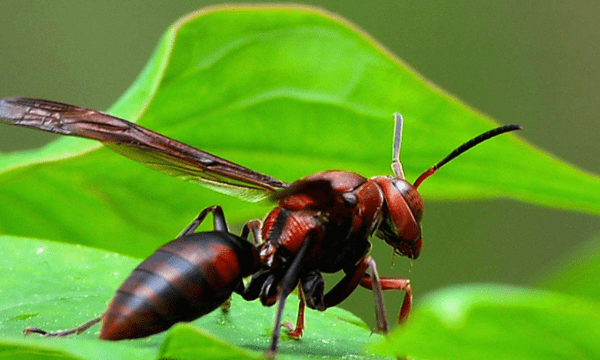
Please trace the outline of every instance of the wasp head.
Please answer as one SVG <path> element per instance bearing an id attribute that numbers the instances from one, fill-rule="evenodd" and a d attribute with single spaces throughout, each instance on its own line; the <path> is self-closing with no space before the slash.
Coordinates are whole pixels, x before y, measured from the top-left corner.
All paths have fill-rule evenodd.
<path id="1" fill-rule="evenodd" d="M 382 220 L 375 234 L 378 237 L 384 240 L 394 248 L 394 252 L 402 256 L 406 256 L 411 259 L 416 259 L 420 254 L 423 242 L 421 235 L 421 228 L 420 224 L 423 212 L 423 201 L 420 195 L 412 185 L 403 179 L 386 177 L 377 177 L 373 179 L 379 184 L 384 196 L 384 205 L 382 213 Z"/>

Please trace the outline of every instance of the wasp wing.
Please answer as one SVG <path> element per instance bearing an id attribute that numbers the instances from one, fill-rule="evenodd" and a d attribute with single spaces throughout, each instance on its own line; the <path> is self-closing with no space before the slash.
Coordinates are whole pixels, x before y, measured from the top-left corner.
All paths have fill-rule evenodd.
<path id="1" fill-rule="evenodd" d="M 248 201 L 257 201 L 280 189 L 287 187 L 286 183 L 177 141 L 122 119 L 97 111 L 66 104 L 44 100 L 19 97 L 0 99 L 0 121 L 10 124 L 35 128 L 64 135 L 71 135 L 100 141 L 112 149 L 155 170 L 204 185 L 214 190 L 239 197 Z"/>

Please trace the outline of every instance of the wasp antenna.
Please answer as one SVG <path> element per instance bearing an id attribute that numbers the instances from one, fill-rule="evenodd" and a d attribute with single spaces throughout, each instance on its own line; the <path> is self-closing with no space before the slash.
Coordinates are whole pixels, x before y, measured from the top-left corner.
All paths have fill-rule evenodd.
<path id="1" fill-rule="evenodd" d="M 416 188 L 427 178 L 433 174 L 444 165 L 466 151 L 479 144 L 498 135 L 508 132 L 523 129 L 520 125 L 513 124 L 509 125 L 504 125 L 486 132 L 466 142 L 454 150 L 447 156 L 439 162 L 427 170 L 418 177 L 413 186 Z"/>
<path id="2" fill-rule="evenodd" d="M 402 165 L 400 161 L 400 152 L 402 139 L 403 123 L 403 119 L 401 114 L 396 113 L 394 114 L 395 124 L 394 138 L 393 149 L 393 157 L 391 166 L 394 173 L 397 178 L 403 179 L 405 178 Z"/>

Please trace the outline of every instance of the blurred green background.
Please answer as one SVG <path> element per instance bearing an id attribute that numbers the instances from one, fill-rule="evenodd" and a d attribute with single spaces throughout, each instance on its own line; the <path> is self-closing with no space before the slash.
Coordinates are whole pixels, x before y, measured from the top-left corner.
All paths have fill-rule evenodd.
<path id="1" fill-rule="evenodd" d="M 519 136 L 584 170 L 600 173 L 600 124 L 597 120 L 600 106 L 600 3 L 593 1 L 551 2 L 543 1 L 354 1 L 304 1 L 343 16 L 363 29 L 435 84 L 496 119 L 500 123 L 519 123 L 525 127 Z M 102 2 L 57 1 L 53 2 L 28 2 L 3 0 L 0 4 L 0 96 L 24 96 L 44 98 L 99 109 L 107 109 L 132 82 L 148 59 L 164 30 L 181 16 L 208 5 L 220 4 L 214 1 L 146 1 L 142 3 L 106 0 Z M 480 202 L 427 202 L 424 220 L 424 251 L 409 274 L 407 260 L 398 260 L 392 269 L 389 248 L 375 240 L 374 254 L 383 276 L 406 276 L 412 278 L 417 303 L 426 292 L 440 287 L 469 282 L 494 282 L 528 285 L 533 284 L 599 234 L 600 224 L 597 217 L 579 213 L 553 210 L 507 200 Z M 36 147 L 54 139 L 49 134 L 4 126 L 0 126 L 0 152 Z M 357 291 L 343 305 L 372 323 L 372 295 L 366 291 Z M 386 296 L 395 312 L 402 298 L 398 293 Z"/>

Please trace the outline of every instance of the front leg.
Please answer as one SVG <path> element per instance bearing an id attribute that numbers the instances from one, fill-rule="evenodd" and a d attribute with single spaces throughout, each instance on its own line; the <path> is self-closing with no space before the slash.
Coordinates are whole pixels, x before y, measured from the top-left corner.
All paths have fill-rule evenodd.
<path id="1" fill-rule="evenodd" d="M 398 278 L 384 277 L 378 279 L 381 290 L 402 290 L 406 292 L 403 301 L 401 308 L 399 312 L 398 321 L 399 324 L 403 324 L 407 320 L 411 310 L 412 304 L 412 288 L 409 279 Z M 374 284 L 372 278 L 368 274 L 364 274 L 362 279 L 360 285 L 368 289 L 373 290 L 374 288 Z"/>
<path id="2" fill-rule="evenodd" d="M 398 323 L 403 323 L 408 318 L 412 304 L 412 290 L 409 280 L 397 278 L 378 278 L 375 261 L 370 257 L 365 257 L 354 267 L 348 270 L 345 270 L 346 274 L 327 294 L 323 295 L 324 281 L 321 274 L 317 272 L 310 273 L 301 280 L 302 285 L 304 292 L 307 306 L 313 309 L 322 311 L 330 307 L 335 306 L 344 300 L 360 285 L 374 292 L 375 300 L 375 308 L 377 323 L 376 331 L 387 333 L 388 329 L 387 320 L 383 296 L 383 291 L 388 290 L 402 290 L 407 291 L 405 295 L 398 319 Z M 370 269 L 370 274 L 365 273 Z"/>
<path id="3" fill-rule="evenodd" d="M 385 333 L 389 332 L 382 288 L 377 272 L 375 261 L 369 255 L 360 261 L 358 265 L 346 272 L 346 276 L 331 290 L 324 296 L 324 302 L 325 308 L 337 305 L 347 298 L 356 288 L 359 284 L 373 291 L 375 299 L 375 311 L 377 324 L 375 331 Z M 370 275 L 365 273 L 368 268 L 370 271 Z M 363 280 L 366 278 L 370 279 L 367 281 Z M 370 284 L 370 287 L 365 286 Z"/>

